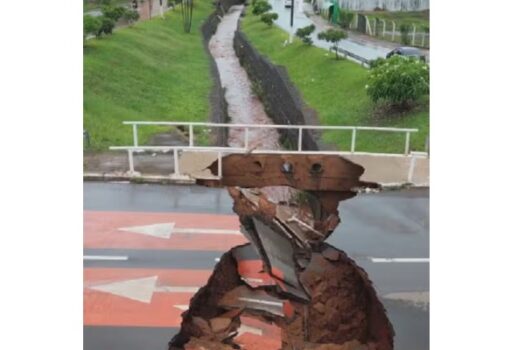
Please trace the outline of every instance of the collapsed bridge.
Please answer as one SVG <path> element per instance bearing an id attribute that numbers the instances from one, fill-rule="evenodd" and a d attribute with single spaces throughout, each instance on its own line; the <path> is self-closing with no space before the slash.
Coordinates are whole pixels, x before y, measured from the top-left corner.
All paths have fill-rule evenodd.
<path id="1" fill-rule="evenodd" d="M 170 349 L 239 349 L 236 339 L 241 325 L 241 316 L 254 318 L 278 326 L 281 330 L 281 349 L 366 349 L 388 350 L 393 348 L 393 329 L 366 273 L 342 251 L 324 242 L 340 222 L 337 208 L 340 201 L 354 197 L 360 189 L 380 187 L 375 183 L 360 181 L 364 168 L 342 157 L 335 155 L 275 154 L 247 154 L 230 154 L 210 165 L 209 170 L 218 177 L 197 179 L 198 184 L 211 187 L 226 187 L 234 201 L 234 210 L 239 216 L 243 233 L 251 243 L 233 248 L 222 256 L 207 284 L 194 295 L 186 312 L 179 332 L 170 340 Z M 246 258 L 257 256 L 255 260 Z"/>

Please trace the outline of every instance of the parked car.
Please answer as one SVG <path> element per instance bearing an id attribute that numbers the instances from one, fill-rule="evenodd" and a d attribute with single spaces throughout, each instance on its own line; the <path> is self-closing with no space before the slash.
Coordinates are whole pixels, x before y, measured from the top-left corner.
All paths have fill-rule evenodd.
<path id="1" fill-rule="evenodd" d="M 386 55 L 386 58 L 389 58 L 395 55 L 399 55 L 403 56 L 410 57 L 418 58 L 426 62 L 426 58 L 424 54 L 418 48 L 410 47 L 398 47 L 391 51 Z"/>
<path id="2" fill-rule="evenodd" d="M 291 8 L 292 4 L 292 0 L 285 0 L 284 3 L 284 7 L 287 8 Z"/>

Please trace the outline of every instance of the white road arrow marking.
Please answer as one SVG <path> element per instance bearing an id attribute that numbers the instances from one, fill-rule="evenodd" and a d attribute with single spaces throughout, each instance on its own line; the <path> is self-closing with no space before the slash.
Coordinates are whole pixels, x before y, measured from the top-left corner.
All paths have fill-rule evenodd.
<path id="1" fill-rule="evenodd" d="M 157 286 L 157 282 L 158 276 L 152 276 L 150 277 L 120 281 L 104 284 L 96 285 L 88 287 L 90 289 L 108 293 L 133 300 L 145 303 L 151 303 L 152 296 L 156 292 L 187 293 L 195 293 L 201 287 L 193 286 Z"/>
<path id="2" fill-rule="evenodd" d="M 127 227 L 123 228 L 119 228 L 119 231 L 123 231 L 141 234 L 155 237 L 159 238 L 168 239 L 171 237 L 174 227 L 175 223 L 159 223 L 161 224 L 156 224 L 141 226 Z"/>
<path id="3" fill-rule="evenodd" d="M 172 222 L 170 223 L 161 223 L 141 226 L 137 226 L 120 228 L 117 230 L 122 231 L 136 233 L 155 237 L 165 239 L 169 239 L 172 234 L 218 234 L 241 235 L 240 230 L 222 229 L 198 228 L 179 228 L 175 227 L 176 223 Z"/>

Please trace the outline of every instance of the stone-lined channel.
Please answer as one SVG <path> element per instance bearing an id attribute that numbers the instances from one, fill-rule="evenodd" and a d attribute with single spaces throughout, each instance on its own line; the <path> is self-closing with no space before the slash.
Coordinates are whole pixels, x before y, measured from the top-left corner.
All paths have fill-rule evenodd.
<path id="1" fill-rule="evenodd" d="M 228 114 L 231 119 L 231 123 L 254 124 L 274 124 L 268 116 L 261 101 L 253 91 L 251 82 L 246 72 L 240 63 L 234 49 L 234 36 L 244 5 L 234 5 L 229 10 L 227 14 L 223 17 L 209 43 L 209 50 L 217 65 L 222 86 L 226 89 L 225 96 L 228 106 Z M 274 129 L 249 129 L 249 148 L 255 148 L 280 149 L 278 131 Z M 228 145 L 236 147 L 244 147 L 244 129 L 233 129 L 229 130 Z"/>

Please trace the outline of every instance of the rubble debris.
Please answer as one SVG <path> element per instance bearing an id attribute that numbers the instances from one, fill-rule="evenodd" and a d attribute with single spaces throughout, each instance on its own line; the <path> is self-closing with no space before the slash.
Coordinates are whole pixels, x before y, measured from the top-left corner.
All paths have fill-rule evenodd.
<path id="1" fill-rule="evenodd" d="M 222 180 L 200 179 L 199 184 L 212 187 L 226 186 L 234 202 L 233 208 L 240 220 L 242 232 L 251 243 L 236 247 L 224 254 L 206 285 L 192 298 L 189 309 L 184 313 L 180 332 L 170 341 L 170 349 L 240 349 L 241 317 L 249 317 L 281 328 L 281 350 L 307 349 L 330 350 L 392 350 L 394 332 L 385 311 L 365 271 L 343 252 L 324 242 L 340 223 L 337 208 L 340 201 L 355 196 L 358 190 L 365 188 L 378 188 L 378 184 L 359 181 L 364 169 L 359 165 L 338 156 L 255 154 L 233 154 L 222 159 Z M 209 167 L 213 174 L 218 174 L 218 161 Z"/>

